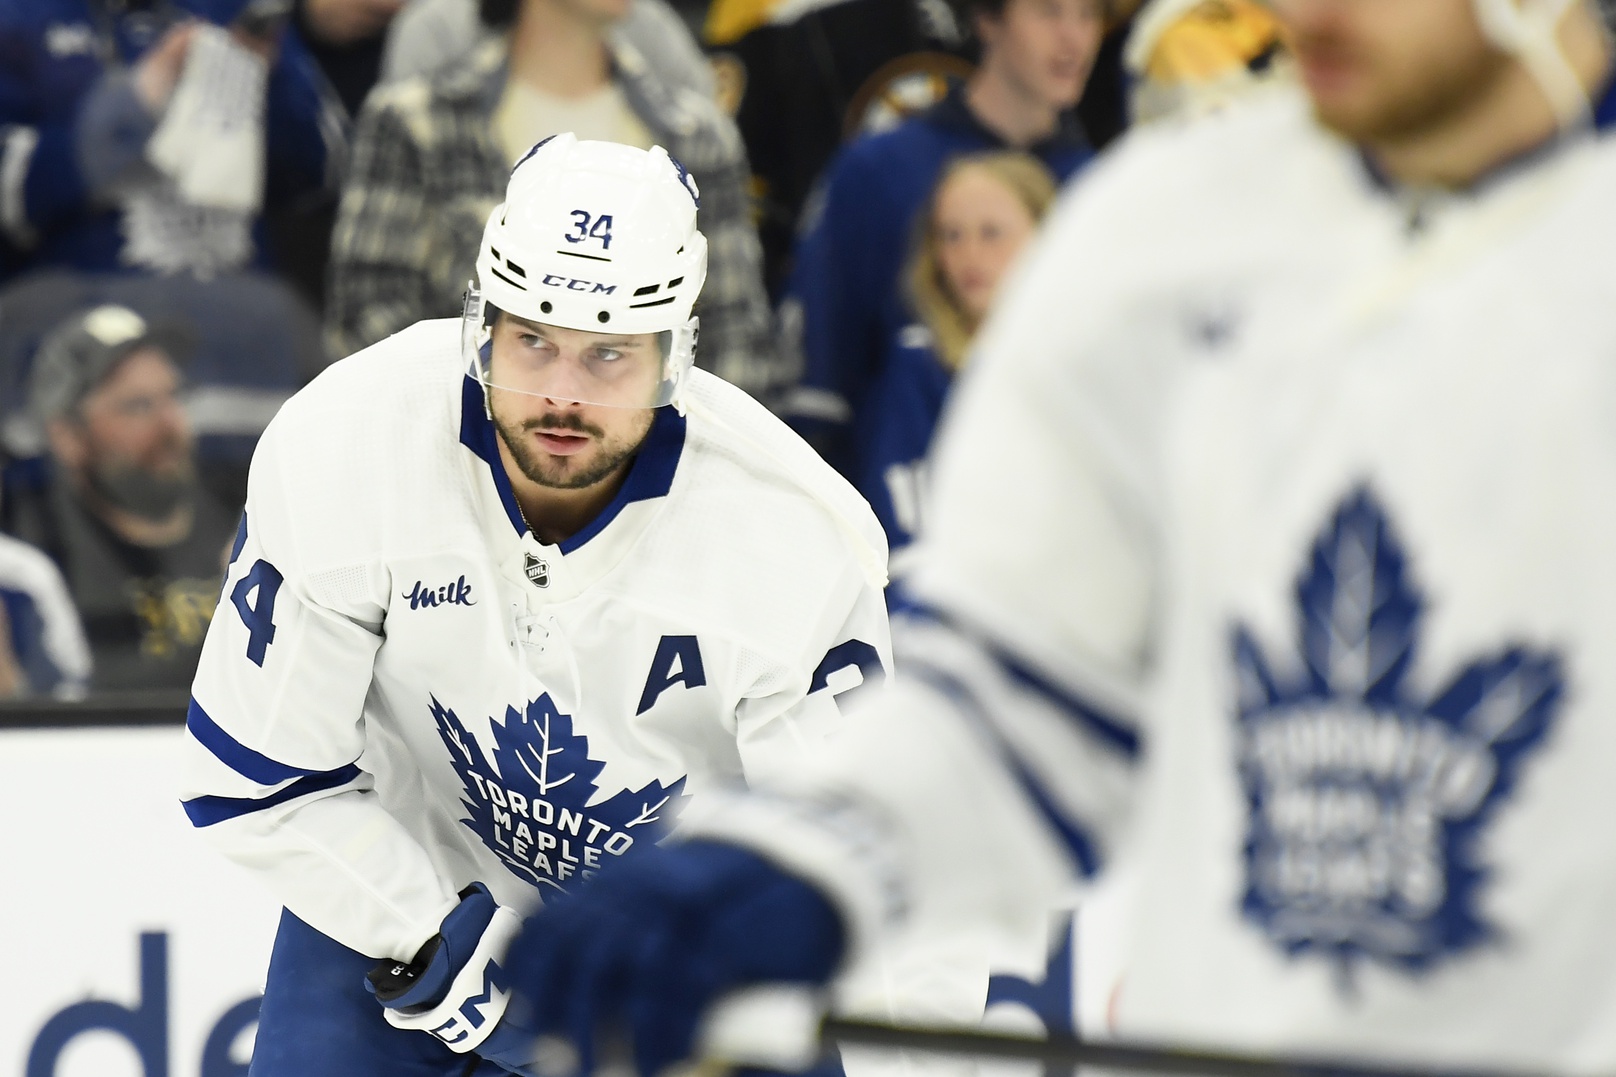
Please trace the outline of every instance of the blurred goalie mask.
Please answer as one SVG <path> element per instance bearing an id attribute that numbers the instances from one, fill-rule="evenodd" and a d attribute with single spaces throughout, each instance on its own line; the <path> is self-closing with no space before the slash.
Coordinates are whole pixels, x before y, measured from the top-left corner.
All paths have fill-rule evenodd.
<path id="1" fill-rule="evenodd" d="M 475 283 L 466 294 L 462 341 L 468 367 L 487 391 L 491 387 L 559 400 L 617 407 L 644 408 L 676 403 L 694 358 L 698 323 L 691 312 L 705 280 L 708 245 L 697 227 L 698 189 L 687 171 L 658 146 L 648 151 L 614 143 L 579 140 L 569 133 L 552 136 L 533 147 L 513 168 L 504 201 L 491 211 L 478 254 Z M 526 332 L 519 321 L 500 331 L 497 357 L 494 338 L 501 311 L 531 325 L 601 334 L 578 354 L 552 346 L 543 333 Z M 658 335 L 656 348 L 612 347 L 613 339 L 648 333 Z"/>

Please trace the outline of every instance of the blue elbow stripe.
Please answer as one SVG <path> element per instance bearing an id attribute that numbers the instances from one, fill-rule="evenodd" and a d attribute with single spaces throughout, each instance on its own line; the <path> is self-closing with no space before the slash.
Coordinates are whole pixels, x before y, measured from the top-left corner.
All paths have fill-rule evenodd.
<path id="1" fill-rule="evenodd" d="M 975 696 L 962 681 L 934 667 L 909 665 L 907 675 L 924 680 L 960 705 L 978 727 L 999 746 L 1001 759 L 1034 808 L 1060 839 L 1083 876 L 1092 876 L 1100 869 L 1101 861 L 1093 841 L 1085 829 L 1073 821 L 1059 808 L 1041 780 L 1024 764 L 1018 753 L 999 732 Z"/>
<path id="2" fill-rule="evenodd" d="M 1136 731 L 1072 693 L 1056 685 L 1003 653 L 989 651 L 1009 677 L 1019 685 L 1038 693 L 1068 713 L 1089 732 L 1132 760 L 1137 760 L 1141 749 L 1140 738 Z"/>
<path id="3" fill-rule="evenodd" d="M 1141 749 L 1140 735 L 1130 726 L 1089 701 L 1054 683 L 977 635 L 964 630 L 950 618 L 933 607 L 914 599 L 900 590 L 898 604 L 893 609 L 946 627 L 971 640 L 996 662 L 1009 678 L 1019 686 L 1039 694 L 1069 715 L 1092 735 L 1133 761 L 1139 757 Z"/>
<path id="4" fill-rule="evenodd" d="M 193 697 L 189 704 L 186 725 L 192 736 L 222 762 L 238 774 L 261 785 L 277 785 L 295 778 L 320 775 L 326 772 L 294 767 L 277 761 L 241 744 L 222 729 L 200 706 Z"/>
<path id="5" fill-rule="evenodd" d="M 233 798 L 217 796 L 203 796 L 181 803 L 193 826 L 201 828 L 279 805 L 295 798 L 347 784 L 357 778 L 361 772 L 357 766 L 351 764 L 335 771 L 311 774 L 263 798 Z"/>

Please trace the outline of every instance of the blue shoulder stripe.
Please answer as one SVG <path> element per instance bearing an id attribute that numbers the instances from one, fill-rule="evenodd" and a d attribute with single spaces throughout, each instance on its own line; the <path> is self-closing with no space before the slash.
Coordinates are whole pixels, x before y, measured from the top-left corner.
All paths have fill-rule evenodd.
<path id="1" fill-rule="evenodd" d="M 1141 750 L 1141 742 L 1137 732 L 1071 692 L 1054 684 L 1039 674 L 1004 653 L 990 649 L 989 653 L 1011 679 L 1021 686 L 1040 694 L 1070 714 L 1088 731 L 1131 760 L 1137 760 Z"/>
<path id="2" fill-rule="evenodd" d="M 1137 760 L 1141 751 L 1141 738 L 1134 728 L 1088 700 L 1053 682 L 975 633 L 967 631 L 950 618 L 933 607 L 917 601 L 903 593 L 893 611 L 942 625 L 971 640 L 1002 669 L 1007 676 L 1019 686 L 1039 694 L 1072 717 L 1088 732 L 1131 760 Z"/>
<path id="3" fill-rule="evenodd" d="M 187 715 L 186 726 L 191 735 L 221 761 L 240 775 L 265 786 L 278 785 L 291 779 L 327 773 L 284 764 L 243 745 L 228 734 L 191 698 Z"/>
<path id="4" fill-rule="evenodd" d="M 1040 779 L 1025 765 L 1016 749 L 1008 743 L 987 715 L 976 695 L 960 680 L 946 672 L 924 663 L 907 665 L 905 674 L 924 680 L 955 702 L 973 719 L 975 725 L 998 745 L 1001 759 L 1035 809 L 1060 839 L 1083 876 L 1092 876 L 1100 869 L 1101 862 L 1093 841 L 1085 829 L 1070 819 L 1058 806 Z"/>
<path id="5" fill-rule="evenodd" d="M 303 778 L 263 798 L 234 798 L 218 796 L 202 796 L 181 803 L 194 827 L 201 828 L 258 811 L 264 810 L 305 795 L 337 787 L 352 781 L 362 773 L 356 765 L 351 764 L 338 770 L 313 774 Z"/>

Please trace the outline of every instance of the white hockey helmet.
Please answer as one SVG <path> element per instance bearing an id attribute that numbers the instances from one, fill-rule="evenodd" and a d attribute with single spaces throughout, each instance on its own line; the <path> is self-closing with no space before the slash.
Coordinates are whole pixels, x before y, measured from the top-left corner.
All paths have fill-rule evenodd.
<path id="1" fill-rule="evenodd" d="M 478 254 L 475 286 L 468 290 L 465 312 L 466 355 L 481 383 L 520 392 L 610 406 L 649 407 L 674 402 L 693 360 L 698 325 L 691 313 L 706 276 L 707 243 L 696 224 L 700 193 L 688 172 L 661 147 L 644 150 L 611 142 L 583 141 L 565 132 L 534 145 L 513 167 L 504 201 L 490 213 Z M 491 331 L 500 310 L 540 325 L 607 334 L 660 334 L 656 369 L 644 373 L 584 364 L 575 370 L 529 357 L 491 379 Z"/>

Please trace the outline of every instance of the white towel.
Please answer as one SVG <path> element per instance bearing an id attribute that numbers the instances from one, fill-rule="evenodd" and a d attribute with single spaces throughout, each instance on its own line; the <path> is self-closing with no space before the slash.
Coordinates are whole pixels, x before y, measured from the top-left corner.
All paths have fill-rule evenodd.
<path id="1" fill-rule="evenodd" d="M 147 158 L 158 170 L 173 178 L 182 197 L 196 206 L 256 213 L 262 205 L 264 178 L 264 119 L 268 65 L 262 57 L 237 42 L 225 29 L 209 24 L 198 25 L 190 42 L 185 64 L 164 116 L 148 144 Z"/>

